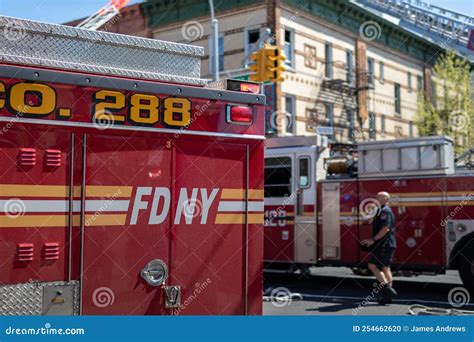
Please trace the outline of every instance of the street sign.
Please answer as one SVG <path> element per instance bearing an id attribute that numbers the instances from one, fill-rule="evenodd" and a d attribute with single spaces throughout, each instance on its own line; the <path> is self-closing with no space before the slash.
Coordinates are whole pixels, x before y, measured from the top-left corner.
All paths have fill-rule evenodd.
<path id="1" fill-rule="evenodd" d="M 249 76 L 248 74 L 246 75 L 233 76 L 230 78 L 238 80 L 243 80 L 248 81 L 250 77 Z"/>
<path id="2" fill-rule="evenodd" d="M 333 135 L 334 133 L 333 127 L 328 127 L 320 126 L 315 128 L 315 132 L 318 134 L 325 135 Z"/>

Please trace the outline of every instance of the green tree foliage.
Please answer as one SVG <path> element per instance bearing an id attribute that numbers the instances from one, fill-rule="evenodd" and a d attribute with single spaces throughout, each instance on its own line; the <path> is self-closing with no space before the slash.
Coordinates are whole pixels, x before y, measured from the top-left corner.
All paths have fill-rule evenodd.
<path id="1" fill-rule="evenodd" d="M 435 78 L 433 84 L 434 90 L 430 97 L 431 99 L 421 90 L 418 95 L 418 116 L 417 125 L 420 135 L 446 135 L 451 137 L 454 141 L 455 152 L 457 155 L 469 148 L 473 146 L 474 138 L 472 130 L 474 122 L 474 114 L 472 104 L 473 91 L 471 84 L 471 66 L 467 60 L 459 58 L 454 51 L 448 51 L 436 60 L 433 70 Z"/>

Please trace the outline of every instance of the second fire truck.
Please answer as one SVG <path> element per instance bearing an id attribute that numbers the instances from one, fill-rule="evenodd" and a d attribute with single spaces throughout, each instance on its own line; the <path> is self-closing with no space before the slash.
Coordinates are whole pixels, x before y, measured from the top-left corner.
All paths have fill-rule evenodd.
<path id="1" fill-rule="evenodd" d="M 313 265 L 351 266 L 354 270 L 366 267 L 368 254 L 360 249 L 360 241 L 371 237 L 371 221 L 380 206 L 375 198 L 378 191 L 388 191 L 391 195 L 391 206 L 395 214 L 397 247 L 394 260 L 394 269 L 420 273 L 444 273 L 446 269 L 457 269 L 467 289 L 474 290 L 474 177 L 469 162 L 455 168 L 452 140 L 445 137 L 429 137 L 389 141 L 365 142 L 354 148 L 347 146 L 328 146 L 314 137 L 271 138 L 266 142 L 265 163 L 265 233 L 264 258 L 268 269 L 283 265 L 297 267 L 304 270 Z"/>

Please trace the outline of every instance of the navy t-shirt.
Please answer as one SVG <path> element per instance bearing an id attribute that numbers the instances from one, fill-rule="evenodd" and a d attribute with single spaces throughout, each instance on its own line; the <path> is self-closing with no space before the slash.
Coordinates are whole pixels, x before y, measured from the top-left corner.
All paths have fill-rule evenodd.
<path id="1" fill-rule="evenodd" d="M 382 228 L 382 227 L 387 226 L 391 229 L 383 238 L 376 242 L 378 246 L 384 246 L 394 248 L 396 247 L 394 215 L 391 209 L 388 205 L 384 205 L 381 209 L 378 210 L 377 214 L 374 219 L 373 224 L 373 228 L 372 237 L 375 237 Z"/>

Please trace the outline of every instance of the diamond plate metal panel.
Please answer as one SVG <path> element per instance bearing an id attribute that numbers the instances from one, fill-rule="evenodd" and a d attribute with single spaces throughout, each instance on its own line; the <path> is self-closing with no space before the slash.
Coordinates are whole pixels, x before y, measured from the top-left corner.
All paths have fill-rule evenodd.
<path id="1" fill-rule="evenodd" d="M 44 288 L 55 286 L 73 286 L 73 311 L 75 315 L 79 314 L 79 303 L 80 295 L 79 282 L 75 281 L 69 282 L 52 282 L 48 283 L 34 282 L 30 282 L 22 284 L 8 285 L 0 286 L 0 316 L 11 315 L 42 315 L 43 309 L 43 296 Z"/>
<path id="2" fill-rule="evenodd" d="M 0 59 L 5 62 L 42 66 L 135 78 L 156 80 L 197 85 L 203 85 L 207 82 L 200 78 L 201 58 L 204 52 L 203 48 L 194 46 L 104 32 L 81 29 L 73 27 L 44 23 L 8 17 L 0 16 L 0 32 L 3 36 L 0 40 Z"/>

